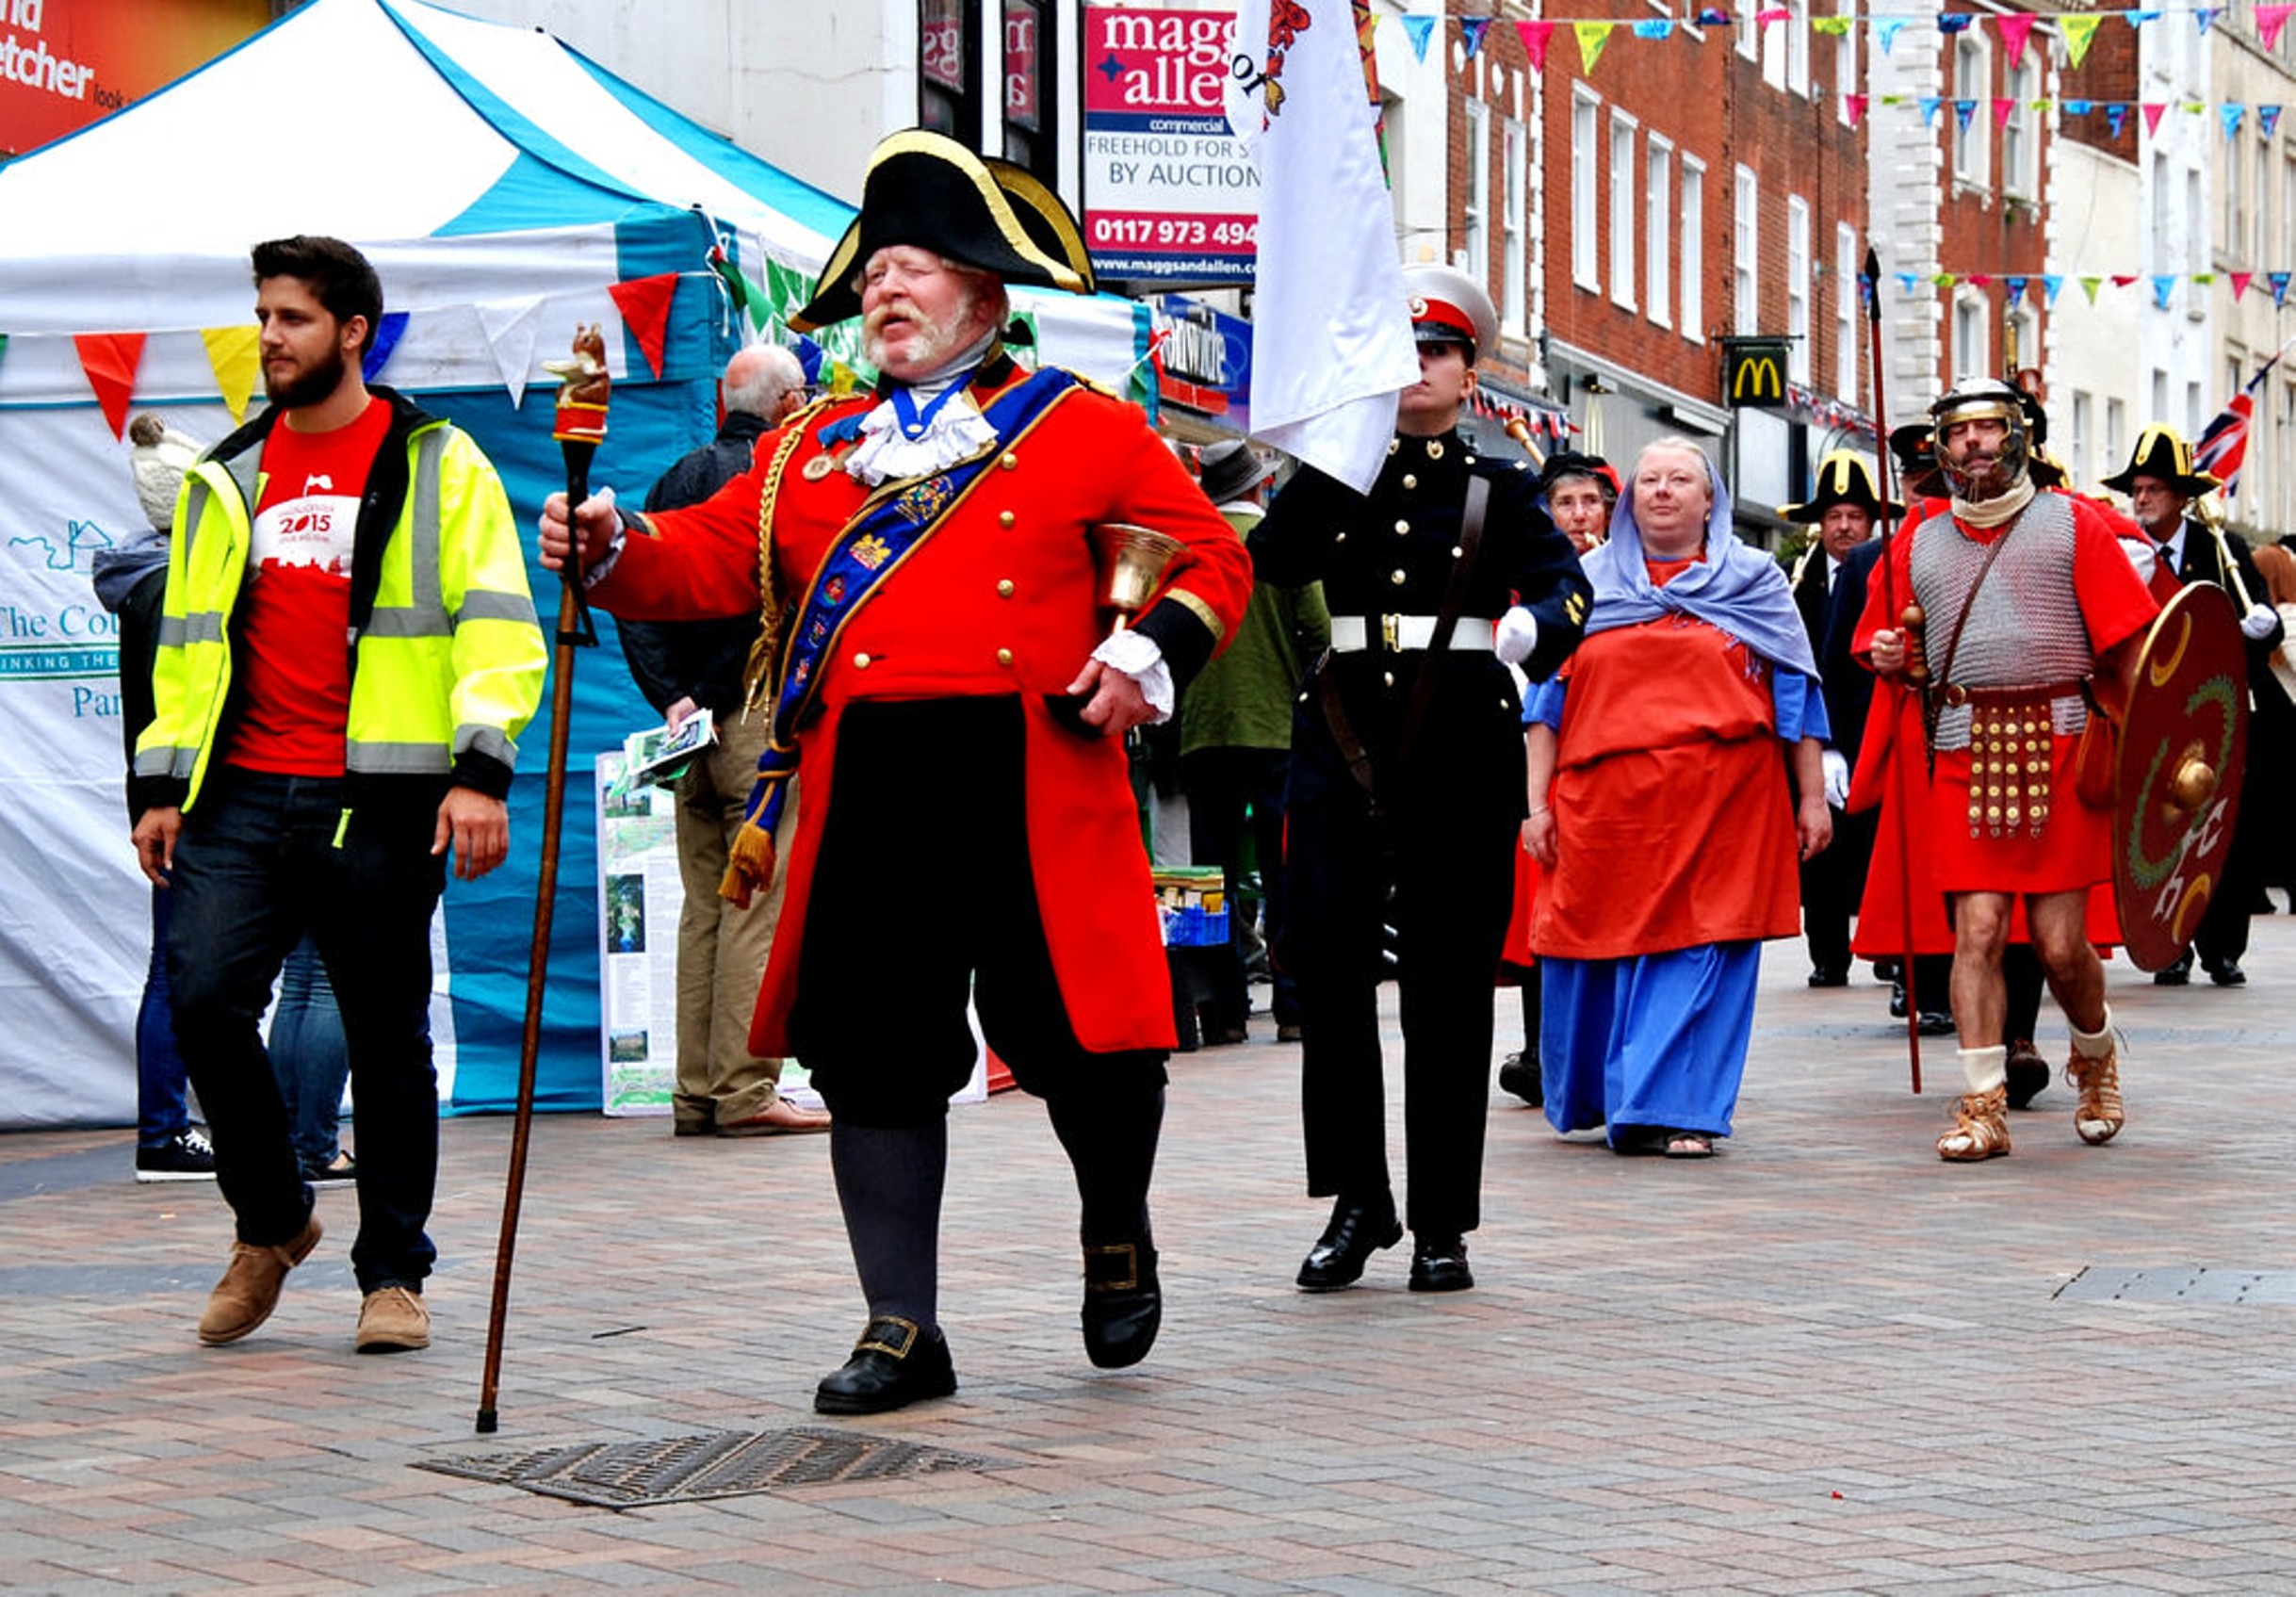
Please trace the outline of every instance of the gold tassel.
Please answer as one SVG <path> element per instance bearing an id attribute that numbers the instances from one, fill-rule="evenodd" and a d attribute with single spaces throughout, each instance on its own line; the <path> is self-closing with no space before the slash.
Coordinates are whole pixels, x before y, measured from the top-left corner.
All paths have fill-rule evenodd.
<path id="1" fill-rule="evenodd" d="M 748 908 L 753 893 L 770 888 L 775 867 L 776 854 L 773 834 L 750 821 L 743 822 L 728 849 L 730 862 L 719 887 L 719 896 L 741 908 Z"/>

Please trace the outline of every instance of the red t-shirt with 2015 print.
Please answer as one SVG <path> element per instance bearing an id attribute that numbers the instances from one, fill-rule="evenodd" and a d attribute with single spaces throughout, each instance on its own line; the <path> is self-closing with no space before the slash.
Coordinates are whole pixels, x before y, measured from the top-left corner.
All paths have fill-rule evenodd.
<path id="1" fill-rule="evenodd" d="M 263 444 L 263 481 L 236 625 L 247 645 L 239 654 L 241 710 L 227 759 L 238 767 L 294 775 L 342 776 L 350 678 L 349 628 L 354 529 L 368 470 L 388 431 L 390 409 L 383 399 L 374 397 L 359 417 L 343 427 L 323 432 L 298 432 L 282 418 Z"/>

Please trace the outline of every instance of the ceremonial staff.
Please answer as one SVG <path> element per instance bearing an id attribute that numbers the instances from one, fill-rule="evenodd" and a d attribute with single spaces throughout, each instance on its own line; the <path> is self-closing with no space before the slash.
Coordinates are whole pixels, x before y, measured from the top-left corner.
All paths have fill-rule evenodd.
<path id="1" fill-rule="evenodd" d="M 585 599 L 581 552 L 577 540 L 562 567 L 562 589 L 557 627 L 545 813 L 522 1041 L 515 1119 L 500 1229 L 476 1431 L 492 1435 L 497 1428 L 497 1400 L 511 1279 L 530 1132 L 567 773 L 568 733 L 576 648 L 596 645 L 596 633 Z M 611 386 L 601 330 L 595 324 L 577 330 L 571 361 L 546 363 L 545 368 L 561 379 L 553 429 L 565 463 L 568 515 L 588 497 L 587 472 L 598 443 L 605 435 Z"/>
<path id="2" fill-rule="evenodd" d="M 1917 691 L 1927 677 L 1926 661 L 1918 647 L 1918 629 L 1925 619 L 1917 603 L 1909 603 L 1900 613 L 1896 595 L 1892 530 L 1893 484 L 1888 416 L 1884 396 L 1884 374 L 1878 253 L 1869 243 L 1860 278 L 1868 319 L 1881 499 L 1878 514 L 1883 549 L 1880 558 L 1885 611 L 1897 619 L 1909 634 L 1908 676 Z M 1900 958 L 1912 1092 L 1922 1093 L 1918 1020 L 1921 1011 L 1916 986 L 1908 814 L 1910 806 L 1904 751 L 1895 747 L 1895 737 L 1902 728 L 1901 705 L 1893 697 L 1892 761 L 1897 791 L 1895 811 L 1901 915 L 1906 948 Z M 1896 692 L 1905 692 L 1895 684 L 1885 684 Z"/>

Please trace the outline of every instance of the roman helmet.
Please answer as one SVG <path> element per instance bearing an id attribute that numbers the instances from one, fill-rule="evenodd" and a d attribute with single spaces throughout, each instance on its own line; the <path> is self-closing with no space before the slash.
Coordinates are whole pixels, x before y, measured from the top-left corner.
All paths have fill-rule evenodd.
<path id="1" fill-rule="evenodd" d="M 1955 495 L 1967 499 L 1978 482 L 1955 467 L 1946 447 L 1946 433 L 1954 423 L 1994 417 L 2005 423 L 2005 436 L 2000 464 L 2002 481 L 1997 492 L 2012 489 L 2027 478 L 2030 458 L 2031 438 L 2025 399 L 2014 386 L 1996 378 L 1964 377 L 1930 406 L 1934 453 L 1938 467 Z"/>

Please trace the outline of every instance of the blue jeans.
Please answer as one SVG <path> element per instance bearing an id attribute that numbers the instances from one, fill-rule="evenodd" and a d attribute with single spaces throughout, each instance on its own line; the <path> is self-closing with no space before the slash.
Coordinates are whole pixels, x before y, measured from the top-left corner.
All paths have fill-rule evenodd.
<path id="1" fill-rule="evenodd" d="M 171 1002 L 167 966 L 167 951 L 173 897 L 171 890 L 152 888 L 152 943 L 145 983 L 137 1016 L 136 1045 L 138 1082 L 138 1149 L 153 1150 L 166 1146 L 189 1127 L 186 1066 L 175 1045 L 171 1018 Z"/>
<path id="2" fill-rule="evenodd" d="M 307 936 L 287 954 L 269 1033 L 269 1055 L 290 1125 L 291 1140 L 304 1172 L 318 1173 L 333 1164 L 338 1153 L 338 1115 L 349 1067 L 344 1028 L 333 989 L 314 941 Z"/>
<path id="3" fill-rule="evenodd" d="M 259 1247 L 291 1241 L 308 1221 L 314 1195 L 301 1174 L 285 1103 L 258 1027 L 287 954 L 308 934 L 326 965 L 341 1014 L 360 1120 L 359 1230 L 350 1257 L 362 1292 L 395 1284 L 418 1289 L 436 1257 L 425 1229 L 434 1195 L 438 1151 L 437 1096 L 427 1014 L 432 984 L 429 926 L 444 885 L 445 856 L 430 853 L 442 785 L 363 801 L 347 813 L 343 781 L 213 768 L 176 843 L 170 964 L 176 1038 L 208 1119 L 220 1191 L 235 1212 L 238 1240 Z"/>

